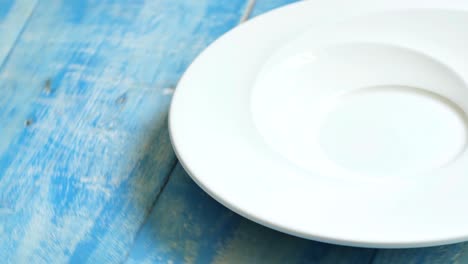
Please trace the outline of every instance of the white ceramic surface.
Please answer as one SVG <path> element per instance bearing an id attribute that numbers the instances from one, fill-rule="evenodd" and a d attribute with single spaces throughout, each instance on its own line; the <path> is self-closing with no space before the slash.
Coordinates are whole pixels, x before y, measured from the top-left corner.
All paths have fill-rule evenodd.
<path id="1" fill-rule="evenodd" d="M 254 19 L 224 35 L 199 56 L 184 75 L 175 93 L 170 114 L 171 137 L 177 154 L 185 168 L 196 182 L 217 200 L 241 215 L 272 228 L 295 235 L 316 240 L 347 245 L 373 247 L 415 247 L 452 243 L 468 239 L 468 211 L 464 209 L 468 196 L 468 162 L 467 146 L 468 78 L 468 3 L 461 1 L 389 1 L 359 0 L 355 1 L 319 0 L 290 5 Z"/>

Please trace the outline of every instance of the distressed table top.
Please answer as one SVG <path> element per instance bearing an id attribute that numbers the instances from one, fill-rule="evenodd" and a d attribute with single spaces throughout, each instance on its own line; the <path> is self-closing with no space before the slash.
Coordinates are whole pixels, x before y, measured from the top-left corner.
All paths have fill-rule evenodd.
<path id="1" fill-rule="evenodd" d="M 0 258 L 3 263 L 345 263 L 468 263 L 468 245 L 464 243 L 440 247 L 398 250 L 380 250 L 337 246 L 300 239 L 268 229 L 243 218 L 223 207 L 200 190 L 181 168 L 171 148 L 167 127 L 168 106 L 178 79 L 193 59 L 216 38 L 243 21 L 294 0 L 233 0 L 227 1 L 205 0 L 0 0 Z"/>

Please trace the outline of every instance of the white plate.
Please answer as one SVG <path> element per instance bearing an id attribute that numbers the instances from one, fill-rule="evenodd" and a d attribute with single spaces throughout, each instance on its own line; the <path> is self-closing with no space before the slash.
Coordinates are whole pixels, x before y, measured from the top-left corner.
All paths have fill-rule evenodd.
<path id="1" fill-rule="evenodd" d="M 272 228 L 295 235 L 316 240 L 347 245 L 371 247 L 415 247 L 452 243 L 468 239 L 468 212 L 465 208 L 468 200 L 468 156 L 466 152 L 467 134 L 468 90 L 466 83 L 468 76 L 468 1 L 436 1 L 316 0 L 290 5 L 256 18 L 227 33 L 202 53 L 185 73 L 175 93 L 170 112 L 170 128 L 173 145 L 184 167 L 196 182 L 215 199 L 241 215 Z"/>

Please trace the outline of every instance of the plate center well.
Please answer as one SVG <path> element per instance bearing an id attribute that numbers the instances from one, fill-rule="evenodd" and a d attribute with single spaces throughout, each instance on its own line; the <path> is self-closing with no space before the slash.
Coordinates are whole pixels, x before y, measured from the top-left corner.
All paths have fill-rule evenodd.
<path id="1" fill-rule="evenodd" d="M 328 110 L 321 123 L 319 135 L 320 146 L 326 157 L 340 167 L 361 173 L 372 174 L 419 173 L 446 165 L 455 159 L 465 148 L 467 135 L 465 118 L 461 109 L 445 98 L 431 92 L 422 89 L 400 86 L 380 86 L 361 89 L 339 97 Z"/>
<path id="2" fill-rule="evenodd" d="M 322 174 L 350 176 L 347 174 L 373 175 L 418 174 L 444 166 L 455 160 L 465 149 L 467 142 L 466 100 L 468 96 L 465 84 L 453 70 L 429 56 L 407 48 L 383 44 L 367 43 L 344 43 L 313 49 L 305 45 L 286 48 L 274 55 L 263 67 L 252 90 L 251 107 L 252 118 L 257 130 L 271 148 L 290 161 L 308 170 Z"/>

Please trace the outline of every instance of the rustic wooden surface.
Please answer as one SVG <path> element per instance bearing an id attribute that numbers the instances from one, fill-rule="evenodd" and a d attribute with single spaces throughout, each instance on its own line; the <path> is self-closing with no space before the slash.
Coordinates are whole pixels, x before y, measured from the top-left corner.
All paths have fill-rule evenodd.
<path id="1" fill-rule="evenodd" d="M 217 203 L 197 187 L 177 162 L 169 141 L 167 126 L 167 113 L 172 94 L 182 73 L 199 52 L 220 35 L 243 21 L 294 0 L 233 0 L 227 1 L 205 0 L 201 1 L 181 0 L 0 0 L 0 258 L 2 263 L 308 263 L 468 263 L 467 244 L 418 249 L 380 250 L 337 246 L 300 239 L 271 230 L 244 219 Z"/>

